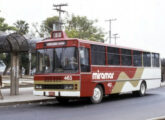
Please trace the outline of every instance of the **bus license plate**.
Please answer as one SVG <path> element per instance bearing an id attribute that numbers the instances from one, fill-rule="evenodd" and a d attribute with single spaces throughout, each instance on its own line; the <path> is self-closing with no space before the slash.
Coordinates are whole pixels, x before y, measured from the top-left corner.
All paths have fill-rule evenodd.
<path id="1" fill-rule="evenodd" d="M 55 92 L 49 92 L 49 96 L 55 96 Z"/>

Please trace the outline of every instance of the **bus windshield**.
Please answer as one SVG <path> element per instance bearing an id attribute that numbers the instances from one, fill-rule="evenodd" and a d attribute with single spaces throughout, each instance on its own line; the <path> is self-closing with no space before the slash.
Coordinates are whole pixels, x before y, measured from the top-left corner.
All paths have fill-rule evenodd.
<path id="1" fill-rule="evenodd" d="M 64 47 L 62 48 L 57 48 L 43 49 L 37 50 L 37 73 L 73 73 L 78 72 L 78 56 L 77 51 L 78 51 L 76 47 Z"/>

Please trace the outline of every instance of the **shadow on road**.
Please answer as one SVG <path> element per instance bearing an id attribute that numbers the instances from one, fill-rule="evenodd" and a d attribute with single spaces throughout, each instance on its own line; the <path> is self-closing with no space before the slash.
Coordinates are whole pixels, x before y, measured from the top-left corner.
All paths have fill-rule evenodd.
<path id="1" fill-rule="evenodd" d="M 58 107 L 71 108 L 85 106 L 91 106 L 95 105 L 96 106 L 96 104 L 92 104 L 89 102 L 89 99 L 85 98 L 84 99 L 72 100 L 68 103 L 65 104 L 59 103 L 55 100 L 56 101 L 48 103 L 40 104 L 40 107 Z M 149 93 L 145 95 L 146 96 L 140 97 L 135 96 L 132 94 L 127 94 L 115 95 L 117 94 L 113 95 L 112 95 L 104 97 L 103 101 L 99 104 L 97 104 L 98 105 L 110 102 L 121 101 L 125 100 L 138 99 L 142 99 L 155 96 L 155 95 L 159 95 L 157 94 L 153 94 Z"/>
<path id="2" fill-rule="evenodd" d="M 144 96 L 142 97 L 136 96 L 130 93 L 131 94 L 123 94 L 119 95 L 117 94 L 109 95 L 109 96 L 104 98 L 103 102 L 110 102 L 115 101 L 119 101 L 127 99 L 131 100 L 129 99 L 136 99 L 145 98 L 157 95 L 158 94 L 152 94 L 148 93 Z"/>

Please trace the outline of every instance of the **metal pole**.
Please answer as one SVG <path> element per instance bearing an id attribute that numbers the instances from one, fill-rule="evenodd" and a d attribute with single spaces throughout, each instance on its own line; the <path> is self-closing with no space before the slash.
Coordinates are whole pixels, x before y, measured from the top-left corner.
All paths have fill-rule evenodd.
<path id="1" fill-rule="evenodd" d="M 111 19 L 109 22 L 109 44 L 111 44 Z"/>
<path id="2" fill-rule="evenodd" d="M 116 18 L 114 19 L 105 20 L 109 22 L 109 44 L 111 44 L 111 37 L 112 39 L 111 35 L 112 36 L 111 23 L 112 21 L 116 21 L 117 19 Z"/>
<path id="3" fill-rule="evenodd" d="M 11 84 L 10 95 L 18 95 L 19 93 L 19 58 L 18 53 L 14 52 L 12 53 L 11 54 L 11 74 L 10 78 L 11 80 Z"/>
<path id="4" fill-rule="evenodd" d="M 58 12 L 59 12 L 59 21 L 56 23 L 58 23 L 57 28 L 57 30 L 62 30 L 62 23 L 63 25 L 61 18 L 61 13 L 63 13 L 67 11 L 60 9 L 64 6 L 69 6 L 66 4 L 57 4 L 52 6 L 56 8 L 52 9 L 55 10 Z M 55 27 L 54 26 L 54 28 L 55 28 Z"/>
<path id="5" fill-rule="evenodd" d="M 59 12 L 59 30 L 62 30 L 61 25 L 61 12 Z M 60 11 L 61 10 L 61 6 L 59 6 Z"/>
<path id="6" fill-rule="evenodd" d="M 29 49 L 29 75 L 31 75 L 31 51 Z"/>
<path id="7" fill-rule="evenodd" d="M 115 46 L 116 44 L 116 34 L 114 40 L 115 38 Z"/>
<path id="8" fill-rule="evenodd" d="M 117 34 L 113 34 L 115 41 L 115 46 L 117 44 L 116 41 L 117 38 L 120 38 L 116 36 L 119 34 L 115 33 Z"/>

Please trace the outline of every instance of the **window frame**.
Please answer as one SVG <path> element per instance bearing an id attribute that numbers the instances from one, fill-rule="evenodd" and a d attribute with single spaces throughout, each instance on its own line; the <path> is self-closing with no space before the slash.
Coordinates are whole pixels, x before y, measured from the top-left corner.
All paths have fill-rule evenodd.
<path id="1" fill-rule="evenodd" d="M 106 46 L 96 45 L 91 44 L 91 65 L 106 65 Z M 98 59 L 98 58 L 102 58 L 102 61 Z M 98 49 L 100 46 L 101 50 Z"/>
<path id="2" fill-rule="evenodd" d="M 90 56 L 91 58 L 90 53 L 90 48 L 85 48 L 87 47 L 80 46 L 79 49 L 79 62 L 80 60 L 79 64 L 80 63 L 79 67 L 80 65 L 79 69 L 80 67 L 80 72 L 91 72 L 91 67 Z M 81 55 L 80 50 L 81 48 L 86 49 L 88 54 L 88 67 L 90 67 L 86 69 L 90 69 L 86 71 L 82 71 L 82 67 L 81 64 L 82 66 L 81 61 Z M 85 52 L 84 55 L 86 55 Z"/>
<path id="3" fill-rule="evenodd" d="M 117 48 L 117 47 L 107 47 L 107 65 L 114 65 L 114 66 L 120 66 L 121 61 L 120 61 L 120 48 Z M 110 60 L 114 61 L 114 59 L 116 60 L 117 57 L 118 57 L 118 61 L 115 63 L 116 62 L 110 63 Z M 112 57 L 114 57 L 114 59 L 113 58 L 111 59 L 111 55 L 112 55 Z M 112 53 L 111 50 L 115 50 Z M 115 57 L 114 56 L 115 56 Z"/>

